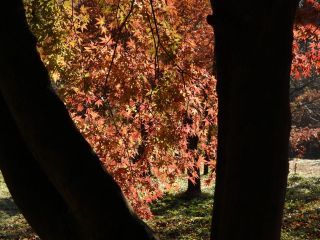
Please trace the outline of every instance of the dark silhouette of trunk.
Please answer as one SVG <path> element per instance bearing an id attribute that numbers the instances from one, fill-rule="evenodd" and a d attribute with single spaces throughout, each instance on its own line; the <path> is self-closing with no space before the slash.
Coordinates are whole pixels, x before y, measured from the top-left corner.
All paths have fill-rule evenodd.
<path id="1" fill-rule="evenodd" d="M 28 29 L 25 17 L 22 1 L 17 0 L 5 1 L 2 6 L 5 10 L 0 16 L 0 92 L 10 113 L 3 113 L 16 128 L 16 135 L 21 135 L 21 138 L 13 138 L 12 144 L 17 141 L 17 149 L 22 149 L 22 156 L 16 156 L 17 153 L 12 153 L 12 159 L 26 158 L 26 162 L 11 164 L 25 164 L 34 161 L 30 166 L 31 170 L 36 173 L 35 179 L 27 180 L 31 182 L 25 184 L 21 182 L 22 172 L 14 167 L 6 164 L 7 160 L 2 160 L 11 157 L 7 149 L 1 151 L 5 157 L 1 160 L 1 168 L 14 198 L 22 208 L 26 218 L 44 239 L 67 239 L 62 228 L 60 236 L 53 236 L 50 229 L 41 231 L 39 229 L 40 214 L 49 214 L 51 210 L 43 213 L 29 209 L 22 187 L 30 186 L 29 195 L 37 194 L 31 198 L 40 195 L 34 192 L 38 187 L 42 190 L 44 200 L 51 196 L 55 199 L 48 203 L 49 208 L 52 204 L 52 211 L 57 208 L 57 214 L 61 215 L 61 222 L 57 223 L 58 215 L 43 217 L 44 226 L 57 221 L 56 227 L 63 228 L 63 225 L 75 232 L 74 236 L 67 237 L 70 239 L 79 239 L 78 231 L 83 239 L 154 239 L 150 230 L 129 208 L 119 187 L 109 174 L 105 172 L 96 155 L 74 125 L 64 105 L 54 92 L 51 87 L 47 71 L 42 63 L 36 50 L 36 43 L 35 39 Z M 48 179 L 43 184 L 33 185 L 36 179 Z M 12 120 L 7 115 L 12 115 Z"/>
<path id="2" fill-rule="evenodd" d="M 198 159 L 196 156 L 194 160 L 195 163 L 193 171 L 189 169 L 187 170 L 188 178 L 188 186 L 186 191 L 185 194 L 187 197 L 194 197 L 200 194 L 201 194 L 201 187 L 200 170 L 196 165 Z M 197 135 L 191 135 L 187 137 L 187 147 L 189 151 L 193 151 L 197 150 L 198 146 L 199 138 Z M 189 124 L 189 125 L 193 124 L 193 119 L 189 116 L 187 114 L 184 118 L 184 124 Z M 192 174 L 194 170 L 196 172 L 198 176 L 199 177 L 195 179 L 195 182 L 193 182 L 189 179 L 193 177 L 193 175 Z"/>
<path id="3" fill-rule="evenodd" d="M 290 126 L 289 91 L 290 65 L 291 65 L 292 27 L 296 5 L 296 1 L 289 0 L 247 1 L 212 0 L 214 15 L 208 17 L 208 22 L 214 26 L 215 36 L 215 52 L 217 68 L 217 88 L 219 100 L 218 126 L 218 144 L 216 182 L 211 240 L 280 240 L 280 234 L 288 170 L 288 149 Z"/>
<path id="4" fill-rule="evenodd" d="M 211 123 L 209 126 L 207 137 L 207 143 L 208 147 L 211 141 L 214 128 L 214 127 Z M 203 175 L 208 175 L 209 171 L 209 164 L 204 163 L 204 168 Z M 205 152 L 205 160 L 209 163 L 210 159 L 210 157 L 208 153 L 209 152 Z"/>
<path id="5" fill-rule="evenodd" d="M 190 169 L 187 170 L 188 178 L 188 186 L 185 194 L 186 194 L 187 197 L 193 197 L 197 196 L 201 194 L 201 187 L 200 170 L 198 167 L 194 167 L 193 171 L 189 170 Z M 189 136 L 188 139 L 188 149 L 191 150 L 196 150 L 198 145 L 199 140 L 198 136 Z M 194 171 L 196 172 L 198 176 L 195 180 L 195 182 L 193 182 L 189 179 L 192 177 L 192 172 Z M 196 165 L 198 158 L 197 160 L 197 156 L 194 160 Z"/>
<path id="6" fill-rule="evenodd" d="M 3 176 L 11 194 L 20 210 L 27 219 L 31 226 L 39 235 L 43 239 L 83 239 L 81 229 L 77 224 L 74 217 L 70 214 L 70 210 L 68 206 L 61 197 L 37 163 L 32 154 L 27 148 L 25 143 L 20 134 L 7 108 L 2 99 L 0 99 L 0 130 L 1 134 L 0 143 L 0 167 L 3 173 Z"/>
<path id="7" fill-rule="evenodd" d="M 204 175 L 208 175 L 209 171 L 209 165 L 208 164 L 204 164 L 203 176 Z M 205 158 L 208 162 L 209 158 L 209 157 L 207 153 L 206 152 Z"/>
<path id="8" fill-rule="evenodd" d="M 185 197 L 186 196 L 190 198 L 198 196 L 201 194 L 201 183 L 200 174 L 200 170 L 201 169 L 197 168 L 195 170 L 198 175 L 198 178 L 195 179 L 195 182 L 192 182 L 189 178 L 188 180 L 188 184 L 187 189 L 185 193 Z M 191 177 L 192 177 L 191 171 L 188 171 L 188 176 Z"/>
<path id="9" fill-rule="evenodd" d="M 209 146 L 213 135 L 213 132 L 215 127 L 211 122 L 208 128 L 207 139 L 207 146 Z M 206 164 L 205 162 L 204 167 L 203 175 L 208 175 L 209 171 L 209 164 Z M 213 61 L 212 72 L 213 75 L 216 79 L 216 61 Z M 208 153 L 209 152 L 205 152 L 205 159 L 208 163 L 210 161 L 210 157 Z M 208 96 L 205 92 L 205 101 L 209 101 Z M 208 110 L 207 108 L 205 112 L 205 117 L 207 117 L 209 108 Z M 206 87 L 208 87 L 207 85 Z"/>

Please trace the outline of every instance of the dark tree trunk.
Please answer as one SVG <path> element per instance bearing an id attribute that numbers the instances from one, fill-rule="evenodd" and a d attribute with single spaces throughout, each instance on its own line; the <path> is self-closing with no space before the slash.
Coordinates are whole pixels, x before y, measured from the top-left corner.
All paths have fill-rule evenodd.
<path id="1" fill-rule="evenodd" d="M 31 153 L 28 149 L 12 119 L 9 112 L 2 99 L 0 99 L 0 130 L 1 134 L 0 143 L 0 169 L 2 170 L 4 178 L 9 190 L 20 210 L 27 219 L 31 226 L 38 234 L 43 239 L 59 239 L 63 240 L 72 239 L 83 239 L 81 231 L 74 218 L 70 213 L 70 209 L 50 182 L 39 166 Z"/>
<path id="2" fill-rule="evenodd" d="M 208 175 L 209 171 L 209 167 L 208 164 L 204 164 L 204 168 L 203 175 Z M 206 159 L 210 159 L 207 157 L 207 153 L 206 155 Z"/>
<path id="3" fill-rule="evenodd" d="M 47 72 L 36 51 L 36 41 L 28 29 L 21 0 L 11 0 L 3 3 L 2 8 L 5 9 L 0 16 L 0 92 L 18 130 L 26 147 L 32 154 L 43 174 L 39 174 L 39 178 L 48 178 L 48 185 L 56 189 L 58 194 L 53 191 L 49 190 L 45 198 L 52 194 L 57 195 L 57 204 L 61 204 L 58 209 L 65 207 L 65 214 L 77 223 L 84 239 L 154 239 L 148 227 L 131 212 L 120 189 L 109 174 L 104 171 L 96 155 L 74 125 L 64 105 L 52 90 Z M 2 169 L 7 179 L 12 178 L 11 190 L 14 191 L 15 187 L 15 169 L 9 167 Z M 25 210 L 26 218 L 31 222 L 37 222 L 37 215 L 28 215 L 29 210 Z M 19 191 L 14 196 L 16 200 L 21 197 Z M 55 239 L 65 239 L 64 235 Z"/>
<path id="4" fill-rule="evenodd" d="M 207 137 L 207 145 L 209 146 L 211 141 L 214 129 L 214 128 L 213 124 L 210 124 L 209 127 Z M 204 167 L 203 175 L 208 175 L 209 171 L 209 165 L 208 163 L 207 165 L 205 162 Z M 205 160 L 209 163 L 210 159 L 210 157 L 208 153 L 209 152 L 205 152 Z"/>
<path id="5" fill-rule="evenodd" d="M 187 189 L 185 193 L 187 197 L 195 197 L 201 194 L 201 187 L 200 170 L 198 167 L 194 167 L 193 171 L 189 170 L 187 171 L 188 177 L 188 185 Z M 190 150 L 192 151 L 197 149 L 199 140 L 198 136 L 189 136 L 188 139 L 188 150 Z M 189 179 L 192 178 L 192 173 L 194 170 L 197 174 L 198 176 L 199 177 L 195 179 L 195 182 L 193 182 Z M 197 158 L 194 159 L 196 166 L 197 160 Z"/>
<path id="6" fill-rule="evenodd" d="M 199 158 L 195 157 L 194 162 L 194 169 L 187 169 L 188 179 L 188 185 L 187 189 L 185 193 L 185 196 L 189 198 L 195 197 L 201 194 L 201 187 L 200 170 L 196 165 L 198 159 Z M 187 147 L 189 151 L 193 151 L 197 150 L 198 146 L 199 138 L 197 135 L 189 135 L 187 138 Z M 186 112 L 184 119 L 184 124 L 188 124 L 191 125 L 193 124 L 193 120 Z M 190 179 L 194 176 L 191 174 L 195 171 L 199 177 L 195 179 L 195 182 L 192 182 Z"/>
<path id="7" fill-rule="evenodd" d="M 189 178 L 192 177 L 192 172 L 188 170 L 188 181 L 187 189 L 185 193 L 186 196 L 191 198 L 194 197 L 199 196 L 201 193 L 201 185 L 200 170 L 201 169 L 197 168 L 193 170 L 197 172 L 198 178 L 195 179 L 195 182 L 192 182 Z"/>
<path id="8" fill-rule="evenodd" d="M 296 5 L 296 1 L 289 0 L 247 1 L 212 0 L 214 15 L 208 17 L 208 21 L 214 25 L 215 35 L 215 48 L 217 71 L 219 105 L 218 154 L 212 230 L 211 240 L 280 240 L 280 234 L 288 170 L 288 143 L 290 128 L 289 90 L 292 37 L 292 27 Z"/>

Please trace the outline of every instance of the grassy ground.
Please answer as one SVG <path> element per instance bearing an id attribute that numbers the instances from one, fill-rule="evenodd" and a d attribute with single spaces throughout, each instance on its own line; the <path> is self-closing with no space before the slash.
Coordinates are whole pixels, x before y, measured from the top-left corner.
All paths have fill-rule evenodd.
<path id="1" fill-rule="evenodd" d="M 303 178 L 298 176 L 294 176 L 290 178 L 286 202 L 284 222 L 283 229 L 283 240 L 294 240 L 298 239 L 311 240 L 320 240 L 320 178 L 312 177 L 314 178 Z"/>
<path id="2" fill-rule="evenodd" d="M 8 240 L 19 239 L 27 240 L 35 239 L 35 235 L 33 234 L 32 230 L 26 222 L 22 215 L 20 214 L 9 193 L 3 180 L 2 176 L 0 171 L 0 240 L 4 239 Z"/>
<path id="3" fill-rule="evenodd" d="M 160 201 L 152 205 L 152 210 L 155 216 L 154 219 L 148 222 L 163 240 L 192 240 L 209 239 L 210 224 L 211 218 L 210 214 L 213 202 L 212 199 L 213 186 L 204 186 L 202 195 L 194 199 L 188 199 L 182 193 L 168 194 Z M 290 177 L 287 195 L 282 240 L 320 240 L 320 177 L 302 177 L 298 175 L 294 175 Z M 14 204 L 6 188 L 1 175 L 0 177 L 0 239 L 8 239 L 6 240 L 20 239 L 27 240 L 36 238 Z M 181 182 L 183 192 L 185 181 Z"/>
<path id="4" fill-rule="evenodd" d="M 202 195 L 198 198 L 190 200 L 186 198 L 181 194 L 176 195 L 172 194 L 168 194 L 160 201 L 151 207 L 156 217 L 149 223 L 159 235 L 161 239 L 171 240 L 178 239 L 188 240 L 199 239 L 209 239 L 211 217 L 207 214 L 211 212 L 213 202 L 212 199 L 212 189 L 207 187 Z M 303 178 L 298 175 L 292 175 L 289 180 L 285 210 L 285 214 L 282 235 L 282 240 L 320 240 L 320 178 L 314 177 Z"/>

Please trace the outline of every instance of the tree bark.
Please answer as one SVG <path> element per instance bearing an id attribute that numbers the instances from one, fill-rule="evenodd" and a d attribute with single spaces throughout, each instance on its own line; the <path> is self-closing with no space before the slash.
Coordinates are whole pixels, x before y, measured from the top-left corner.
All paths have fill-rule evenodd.
<path id="1" fill-rule="evenodd" d="M 209 171 L 209 165 L 208 164 L 204 164 L 203 176 L 204 175 L 208 175 Z M 206 154 L 205 158 L 206 160 L 209 159 L 208 154 Z"/>
<path id="2" fill-rule="evenodd" d="M 189 169 L 188 172 L 188 182 L 187 189 L 185 193 L 185 196 L 189 198 L 191 198 L 199 196 L 201 193 L 201 185 L 200 170 L 201 169 L 197 168 L 195 170 L 198 176 L 199 177 L 195 179 L 195 182 L 192 182 L 190 179 L 191 176 L 192 178 L 192 173 Z M 197 161 L 196 159 L 195 161 Z"/>
<path id="3" fill-rule="evenodd" d="M 204 164 L 204 168 L 203 175 L 208 175 L 209 171 L 209 165 L 210 157 L 208 153 L 209 152 L 205 152 L 205 160 L 208 162 Z M 211 141 L 214 129 L 214 125 L 212 124 L 210 124 L 208 129 L 207 138 L 207 145 L 209 146 Z"/>
<path id="4" fill-rule="evenodd" d="M 119 187 L 108 173 L 104 171 L 96 155 L 74 125 L 64 105 L 54 92 L 51 87 L 47 71 L 42 63 L 36 50 L 36 42 L 34 37 L 30 32 L 26 23 L 22 0 L 12 0 L 3 3 L 3 12 L 0 17 L 0 91 L 18 130 L 27 147 L 34 157 L 48 180 L 57 191 L 70 211 L 71 215 L 79 225 L 86 239 L 154 239 L 150 230 L 129 208 Z M 30 215 L 25 218 L 30 219 Z"/>
<path id="5" fill-rule="evenodd" d="M 198 167 L 194 166 L 194 167 L 193 171 L 189 170 L 190 169 L 187 170 L 188 178 L 188 184 L 187 189 L 185 193 L 187 197 L 191 197 L 189 198 L 195 197 L 201 194 L 201 185 L 200 170 Z M 197 150 L 198 146 L 199 139 L 198 136 L 189 136 L 188 139 L 188 150 L 192 151 Z M 192 173 L 194 171 L 196 171 L 198 178 L 195 179 L 195 182 L 193 182 L 189 179 L 193 176 Z M 198 159 L 197 157 L 194 159 L 195 166 L 196 164 L 198 160 Z"/>
<path id="6" fill-rule="evenodd" d="M 0 168 L 3 173 L 3 176 L 10 192 L 20 210 L 27 219 L 32 228 L 37 232 L 41 239 L 48 239 L 52 240 L 59 239 L 63 240 L 74 239 L 83 239 L 81 229 L 77 224 L 74 218 L 70 213 L 70 210 L 60 195 L 49 181 L 47 177 L 37 163 L 32 154 L 27 148 L 7 108 L 4 103 L 2 98 L 0 98 L 0 130 L 1 134 L 0 143 Z"/>
<path id="7" fill-rule="evenodd" d="M 290 126 L 289 91 L 290 65 L 291 65 L 292 27 L 297 1 L 287 0 L 253 1 L 211 0 L 215 15 L 208 17 L 208 21 L 214 26 L 215 34 L 215 49 L 217 69 L 217 89 L 219 101 L 218 125 L 218 154 L 211 240 L 280 240 L 280 234 L 288 170 L 288 149 Z"/>

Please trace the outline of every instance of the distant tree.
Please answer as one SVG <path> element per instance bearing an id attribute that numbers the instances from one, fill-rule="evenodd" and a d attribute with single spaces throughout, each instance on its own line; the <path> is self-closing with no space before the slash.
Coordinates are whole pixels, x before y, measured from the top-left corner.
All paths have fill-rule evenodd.
<path id="1" fill-rule="evenodd" d="M 292 118 L 292 128 L 290 142 L 290 157 L 311 158 L 320 158 L 320 147 L 319 143 L 320 137 L 320 43 L 319 39 L 320 33 L 320 2 L 316 0 L 304 0 L 299 3 L 294 29 L 293 60 L 291 75 L 292 77 L 290 91 L 290 95 Z"/>
<path id="2" fill-rule="evenodd" d="M 199 141 L 199 137 L 195 134 L 193 135 L 189 135 L 187 138 L 187 148 L 192 154 L 193 152 L 194 164 L 193 169 L 189 169 L 187 170 L 188 178 L 188 182 L 187 189 L 185 193 L 187 197 L 195 197 L 201 194 L 201 187 L 200 168 L 198 164 L 197 164 L 199 159 L 199 155 L 197 154 Z M 190 117 L 186 116 L 185 119 L 185 124 L 193 125 L 193 119 Z"/>

